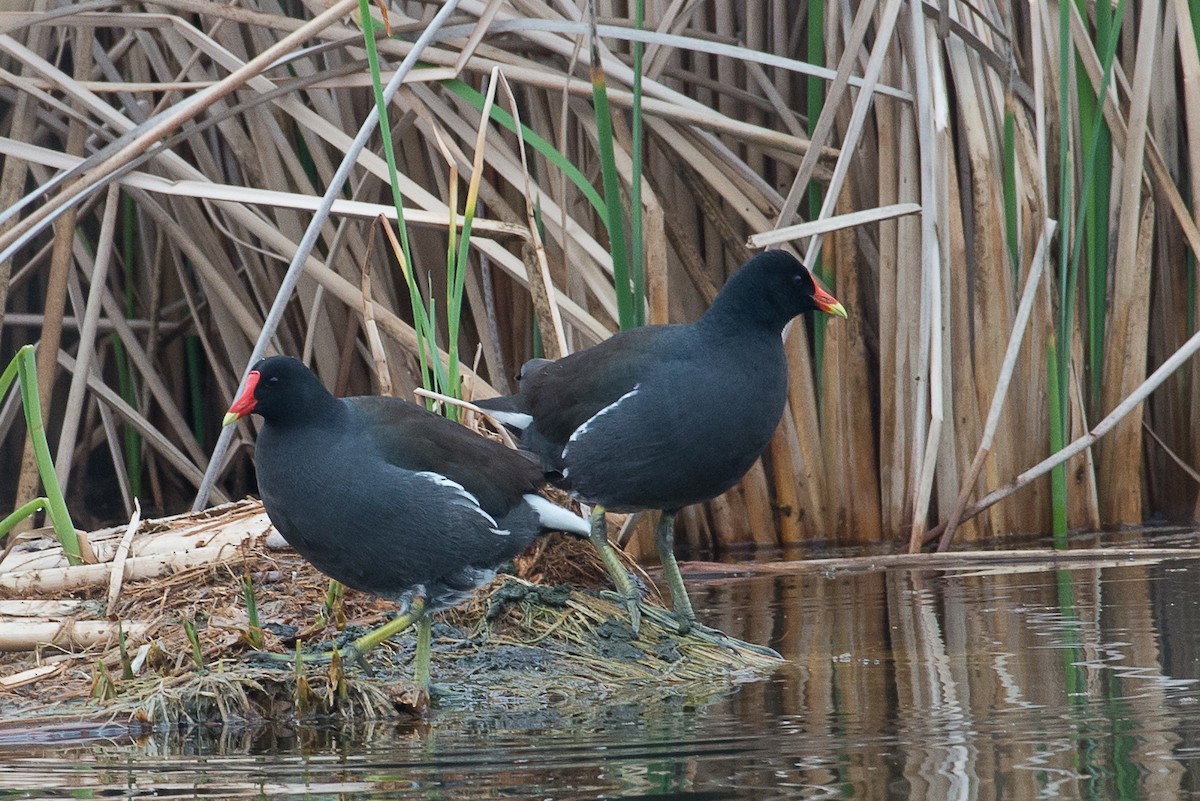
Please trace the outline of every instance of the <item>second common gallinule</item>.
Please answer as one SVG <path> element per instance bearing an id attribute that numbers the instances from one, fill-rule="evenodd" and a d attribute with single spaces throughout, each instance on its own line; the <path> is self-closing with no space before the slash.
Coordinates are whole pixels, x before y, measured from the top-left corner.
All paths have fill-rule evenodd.
<path id="1" fill-rule="evenodd" d="M 335 398 L 300 360 L 272 356 L 257 363 L 249 374 L 245 389 L 224 418 L 226 425 L 253 411 L 264 419 L 254 454 L 260 494 L 269 518 L 290 545 L 322 572 L 350 587 L 399 602 L 405 611 L 392 621 L 355 641 L 342 655 L 355 660 L 373 646 L 417 621 L 419 627 L 415 674 L 418 684 L 428 684 L 429 612 L 455 606 L 494 577 L 496 566 L 518 555 L 537 537 L 553 529 L 588 536 L 589 522 L 536 494 L 546 479 L 530 458 L 413 404 L 387 397 Z"/>
<path id="2" fill-rule="evenodd" d="M 715 497 L 732 487 L 760 456 L 778 426 L 786 402 L 788 373 L 781 333 L 791 319 L 810 310 L 846 317 L 843 305 L 816 284 L 809 270 L 790 254 L 776 249 L 755 256 L 729 279 L 709 310 L 695 323 L 651 326 L 621 332 L 593 347 L 554 361 L 535 360 L 522 367 L 518 394 L 476 402 L 519 435 L 522 446 L 538 456 L 551 481 L 592 506 L 591 537 L 626 600 L 636 632 L 638 616 L 637 594 L 607 539 L 603 512 L 660 509 L 663 513 L 656 531 L 657 547 L 682 633 L 692 628 L 696 619 L 673 553 L 673 523 L 679 508 Z"/>

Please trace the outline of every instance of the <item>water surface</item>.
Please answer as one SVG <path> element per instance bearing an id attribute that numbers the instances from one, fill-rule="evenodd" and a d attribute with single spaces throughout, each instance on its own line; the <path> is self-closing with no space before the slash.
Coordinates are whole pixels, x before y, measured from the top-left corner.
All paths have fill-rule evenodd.
<path id="1" fill-rule="evenodd" d="M 699 700 L 683 694 L 650 704 L 607 704 L 588 708 L 439 710 L 423 723 L 392 722 L 340 727 L 284 726 L 156 732 L 136 741 L 120 729 L 46 730 L 33 739 L 0 736 L 0 797 L 233 797 L 275 795 L 340 798 L 460 799 L 732 799 L 869 798 L 874 799 L 1187 798 L 1197 796 L 1200 745 L 1200 557 L 1126 566 L 914 569 L 690 580 L 700 617 L 747 640 L 770 643 L 790 660 L 773 678 Z"/>

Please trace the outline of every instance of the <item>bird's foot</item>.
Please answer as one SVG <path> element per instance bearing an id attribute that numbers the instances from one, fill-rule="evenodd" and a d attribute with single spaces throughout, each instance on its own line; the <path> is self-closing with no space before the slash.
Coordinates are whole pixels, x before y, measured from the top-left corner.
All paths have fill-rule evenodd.
<path id="1" fill-rule="evenodd" d="M 641 594 L 636 592 L 628 593 L 617 591 L 601 591 L 601 595 L 614 600 L 625 608 L 627 615 L 629 627 L 635 639 L 639 636 L 641 629 L 642 613 Z"/>
<path id="2" fill-rule="evenodd" d="M 436 702 L 448 699 L 454 699 L 459 697 L 463 694 L 455 685 L 439 682 L 432 682 L 423 688 L 430 702 Z"/>
<path id="3" fill-rule="evenodd" d="M 282 666 L 287 665 L 322 665 L 331 663 L 337 655 L 343 665 L 355 665 L 370 676 L 374 675 L 373 667 L 365 660 L 365 651 L 357 646 L 353 641 L 339 648 L 306 652 L 286 653 L 279 653 L 255 650 L 248 652 L 246 656 L 249 660 Z"/>
<path id="4" fill-rule="evenodd" d="M 750 652 L 770 659 L 783 660 L 782 656 L 772 648 L 748 642 L 732 637 L 717 629 L 705 625 L 694 618 L 673 611 L 650 606 L 644 609 L 647 616 L 666 629 L 672 630 L 680 636 L 687 636 L 735 652 Z"/>
<path id="5" fill-rule="evenodd" d="M 328 654 L 331 660 L 334 652 L 339 655 L 343 665 L 356 665 L 365 673 L 369 676 L 375 676 L 374 671 L 370 664 L 365 660 L 365 652 L 357 646 L 356 642 L 351 642 L 344 646 L 336 652 L 332 651 Z"/>
<path id="6" fill-rule="evenodd" d="M 695 632 L 698 627 L 703 628 L 694 618 L 686 615 L 677 610 L 672 611 L 653 604 L 639 604 L 639 610 L 647 619 L 651 619 L 664 629 L 673 634 L 683 637 Z"/>
<path id="7" fill-rule="evenodd" d="M 690 636 L 697 637 L 734 652 L 747 651 L 771 659 L 783 661 L 782 655 L 771 647 L 748 642 L 731 636 L 717 629 L 693 621 L 691 625 Z"/>
<path id="8" fill-rule="evenodd" d="M 330 662 L 334 654 L 333 650 L 320 651 L 301 653 L 282 653 L 254 650 L 246 653 L 246 658 L 251 661 L 281 666 L 300 664 L 322 664 Z"/>

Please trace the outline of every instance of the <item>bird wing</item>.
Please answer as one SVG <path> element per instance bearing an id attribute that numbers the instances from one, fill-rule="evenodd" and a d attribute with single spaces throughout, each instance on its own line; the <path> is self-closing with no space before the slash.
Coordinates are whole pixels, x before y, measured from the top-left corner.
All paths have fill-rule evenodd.
<path id="1" fill-rule="evenodd" d="M 462 486 L 479 501 L 480 507 L 495 518 L 504 515 L 519 502 L 524 494 L 534 492 L 545 483 L 541 470 L 530 458 L 421 407 L 396 398 L 370 396 L 349 398 L 344 401 L 364 420 L 371 435 L 372 443 L 388 463 L 409 471 L 440 474 Z"/>
<path id="2" fill-rule="evenodd" d="M 522 380 L 520 395 L 524 398 L 523 407 L 533 418 L 539 435 L 561 449 L 577 429 L 602 409 L 615 402 L 651 376 L 664 359 L 672 358 L 675 326 L 649 326 L 619 333 L 599 344 L 541 367 Z M 655 358 L 646 358 L 649 353 L 655 354 Z"/>

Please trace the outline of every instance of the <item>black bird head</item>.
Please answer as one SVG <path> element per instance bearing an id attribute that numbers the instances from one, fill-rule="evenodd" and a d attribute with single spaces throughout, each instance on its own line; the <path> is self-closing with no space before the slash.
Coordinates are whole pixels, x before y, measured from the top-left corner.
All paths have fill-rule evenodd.
<path id="1" fill-rule="evenodd" d="M 248 374 L 245 388 L 226 414 L 222 424 L 227 425 L 251 413 L 260 414 L 268 423 L 287 424 L 316 419 L 328 414 L 331 402 L 335 400 L 308 367 L 293 357 L 275 356 L 260 360 Z"/>
<path id="2" fill-rule="evenodd" d="M 792 318 L 809 311 L 817 310 L 836 316 L 846 317 L 845 309 L 833 296 L 817 285 L 811 272 L 791 254 L 782 250 L 769 250 L 754 256 L 730 278 L 716 299 L 709 313 L 721 317 L 729 315 L 736 319 L 757 321 L 770 328 L 781 330 Z"/>

